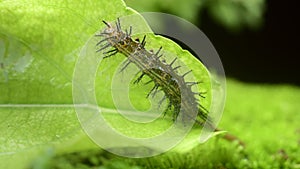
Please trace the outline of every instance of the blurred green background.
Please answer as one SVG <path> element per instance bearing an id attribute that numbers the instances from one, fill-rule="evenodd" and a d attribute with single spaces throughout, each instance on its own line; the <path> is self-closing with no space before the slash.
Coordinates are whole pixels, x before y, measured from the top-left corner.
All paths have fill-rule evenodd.
<path id="1" fill-rule="evenodd" d="M 299 15 L 296 8 L 296 1 L 285 3 L 277 1 L 267 0 L 195 0 L 182 1 L 178 0 L 168 0 L 164 1 L 156 0 L 147 1 L 129 0 L 124 0 L 128 5 L 140 12 L 149 11 L 156 11 L 170 13 L 186 19 L 198 26 L 208 37 L 212 42 L 219 54 L 223 63 L 227 76 L 233 77 L 247 82 L 272 83 L 287 83 L 300 85 L 299 70 L 299 58 L 297 42 L 299 37 L 299 24 L 297 24 Z"/>

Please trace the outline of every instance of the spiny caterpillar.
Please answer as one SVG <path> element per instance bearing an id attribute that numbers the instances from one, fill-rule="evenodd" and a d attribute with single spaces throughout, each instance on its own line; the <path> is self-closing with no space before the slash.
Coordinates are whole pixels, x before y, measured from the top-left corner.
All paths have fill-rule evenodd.
<path id="1" fill-rule="evenodd" d="M 97 52 L 103 52 L 105 58 L 111 57 L 119 52 L 123 54 L 127 59 L 121 71 L 122 71 L 131 63 L 135 64 L 140 69 L 141 75 L 133 83 L 139 83 L 144 76 L 148 76 L 152 80 L 146 83 L 154 82 L 154 86 L 148 94 L 147 97 L 152 93 L 153 96 L 159 91 L 163 91 L 164 96 L 160 103 L 166 99 L 167 99 L 168 103 L 167 109 L 163 112 L 166 114 L 167 110 L 172 110 L 173 114 L 173 119 L 174 121 L 180 116 L 183 122 L 193 120 L 202 126 L 208 119 L 210 122 L 208 115 L 208 111 L 199 103 L 199 99 L 195 96 L 202 97 L 202 93 L 197 93 L 192 91 L 192 86 L 200 83 L 198 82 L 185 82 L 185 76 L 191 72 L 191 70 L 181 75 L 176 71 L 182 66 L 173 66 L 177 59 L 172 60 L 169 64 L 160 58 L 163 56 L 160 54 L 162 47 L 159 48 L 157 52 L 149 51 L 145 49 L 146 39 L 145 35 L 140 43 L 139 39 L 134 40 L 131 38 L 132 28 L 130 25 L 129 30 L 122 31 L 119 18 L 118 18 L 115 24 L 115 26 L 104 21 L 103 22 L 107 27 L 99 34 L 95 35 L 103 38 L 95 45 L 98 46 Z M 195 118 L 199 115 L 200 120 Z M 112 48 L 111 50 L 107 50 L 108 48 Z"/>

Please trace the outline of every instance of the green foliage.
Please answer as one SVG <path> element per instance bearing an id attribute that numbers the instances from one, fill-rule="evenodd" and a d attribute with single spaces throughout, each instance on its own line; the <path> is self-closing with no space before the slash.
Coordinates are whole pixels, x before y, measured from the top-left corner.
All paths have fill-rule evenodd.
<path id="1" fill-rule="evenodd" d="M 149 1 L 143 0 L 125 0 L 126 4 L 134 9 L 138 10 L 140 12 L 165 12 L 173 14 L 186 19 L 194 23 L 201 23 L 201 16 L 206 11 L 219 23 L 231 31 L 235 31 L 240 30 L 247 27 L 255 29 L 261 25 L 263 21 L 263 17 L 265 9 L 265 0 L 253 0 L 249 1 L 235 0 L 190 0 L 186 1 L 178 0 L 153 0 Z"/>
<path id="2" fill-rule="evenodd" d="M 225 26 L 230 30 L 234 31 L 247 27 L 255 29 L 262 25 L 264 15 L 265 5 L 265 1 L 263 0 L 240 1 L 232 0 L 215 0 L 213 1 L 209 1 L 209 3 L 207 6 L 209 11 L 214 19 L 219 23 Z"/>
<path id="3" fill-rule="evenodd" d="M 125 0 L 126 4 L 136 10 L 140 12 L 166 12 L 174 14 L 182 17 L 188 20 L 193 21 L 197 21 L 197 14 L 201 8 L 205 5 L 205 1 L 201 0 L 191 0 L 187 1 L 175 0 L 164 0 L 166 1 L 154 0 L 149 1 L 141 0 L 142 1 L 136 0 Z"/>
<path id="4" fill-rule="evenodd" d="M 88 168 L 98 167 L 103 165 L 106 167 L 111 164 L 130 167 L 151 168 L 194 168 L 217 169 L 221 168 L 252 169 L 295 169 L 300 168 L 300 161 L 299 157 L 300 151 L 299 147 L 300 135 L 299 121 L 300 117 L 299 111 L 300 107 L 298 103 L 300 99 L 300 89 L 296 87 L 285 85 L 264 85 L 246 84 L 232 80 L 228 80 L 228 88 L 227 101 L 223 119 L 220 127 L 225 128 L 233 134 L 237 135 L 245 144 L 243 148 L 235 142 L 229 142 L 218 136 L 211 139 L 203 145 L 198 145 L 188 152 L 183 153 L 173 152 L 169 152 L 155 157 L 139 159 L 134 159 L 122 158 L 103 151 L 91 151 L 74 154 L 53 157 L 50 161 L 52 165 L 56 166 L 57 161 L 64 159 L 65 163 L 74 167 L 79 164 L 74 162 L 76 161 Z M 75 156 L 81 160 L 74 160 Z"/>
<path id="5" fill-rule="evenodd" d="M 72 78 L 74 67 L 80 51 L 87 41 L 100 27 L 100 20 L 112 21 L 121 16 L 134 14 L 133 10 L 127 9 L 122 1 L 85 1 L 77 0 L 70 3 L 56 0 L 46 1 L 0 1 L 0 61 L 1 65 L 0 72 L 0 168 L 23 168 L 29 165 L 30 161 L 44 152 L 45 158 L 39 158 L 31 165 L 36 166 L 43 166 L 55 153 L 62 154 L 68 152 L 77 152 L 97 147 L 82 131 L 73 106 L 72 89 Z M 161 37 L 152 35 L 152 44 L 163 45 L 164 49 L 185 57 L 182 61 L 188 65 L 200 77 L 204 76 L 208 80 L 206 86 L 209 92 L 209 77 L 206 70 L 201 63 L 194 58 L 191 54 L 182 50 L 176 43 Z M 139 136 L 140 130 L 131 130 L 126 122 L 120 116 L 108 114 L 108 118 L 120 129 L 130 135 Z M 161 119 L 153 124 L 143 126 L 146 136 L 153 135 L 164 128 L 165 124 L 169 124 L 172 122 L 165 119 Z M 174 151 L 186 151 L 196 146 L 200 129 L 194 129 L 186 140 L 189 145 L 183 145 Z M 108 97 L 107 88 L 100 85 L 97 88 L 97 96 L 100 105 L 111 110 L 116 112 L 113 106 L 109 107 L 100 101 Z M 144 93 L 138 94 L 140 98 L 145 97 Z M 109 74 L 115 70 L 111 69 L 105 72 Z M 119 60 L 110 60 L 111 64 Z M 205 106 L 209 106 L 208 100 Z"/>
<path id="6" fill-rule="evenodd" d="M 99 19 L 114 20 L 119 16 L 135 13 L 125 8 L 124 3 L 117 1 L 83 1 L 77 0 L 69 3 L 56 0 L 48 1 L 20 1 L 0 1 L 0 134 L 0 168 L 96 168 L 202 168 L 300 168 L 299 149 L 299 108 L 300 92 L 299 88 L 288 86 L 269 86 L 242 84 L 235 81 L 229 81 L 228 88 L 227 103 L 224 116 L 221 123 L 221 127 L 238 136 L 246 145 L 245 149 L 234 143 L 226 142 L 218 138 L 214 138 L 203 145 L 196 143 L 198 129 L 192 131 L 185 143 L 172 151 L 156 157 L 140 159 L 130 159 L 118 157 L 99 149 L 84 133 L 81 129 L 72 106 L 72 75 L 78 54 L 81 48 L 85 43 L 99 28 Z M 183 51 L 174 43 L 166 39 L 152 36 L 152 40 L 188 57 L 184 62 L 195 68 L 201 64 L 197 63 L 193 64 L 193 56 Z M 225 11 L 224 17 L 234 16 L 238 15 L 226 10 L 229 2 L 211 1 L 217 3 L 227 3 L 222 5 L 212 6 L 207 4 L 206 7 L 216 11 L 220 10 Z M 155 126 L 146 126 L 150 136 L 162 126 L 162 122 Z M 256 1 L 248 2 L 236 1 L 232 3 L 252 3 L 255 7 L 260 3 Z M 126 123 L 115 123 L 126 132 Z M 237 17 L 232 21 L 223 21 L 230 24 L 242 19 Z M 259 9 L 249 20 L 260 15 Z M 245 11 L 243 17 L 249 14 Z M 100 86 L 97 91 L 102 91 Z M 133 131 L 132 135 L 138 134 Z M 254 6 L 251 10 L 255 10 Z"/>
<path id="7" fill-rule="evenodd" d="M 101 19 L 112 20 L 118 16 L 132 13 L 132 11 L 126 10 L 124 4 L 119 1 L 104 2 L 102 1 L 82 1 L 78 0 L 71 3 L 67 3 L 62 1 L 5 1 L 0 3 L 0 61 L 1 65 L 0 76 L 0 168 L 23 168 L 33 158 L 39 154 L 39 149 L 48 144 L 65 144 L 64 148 L 71 144 L 75 138 L 80 137 L 81 129 L 72 104 L 72 74 L 78 53 L 89 37 L 93 35 L 98 28 Z M 99 6 L 103 6 L 103 10 L 99 10 Z M 76 147 L 68 151 L 76 151 Z M 107 8 L 112 5 L 116 8 Z"/>

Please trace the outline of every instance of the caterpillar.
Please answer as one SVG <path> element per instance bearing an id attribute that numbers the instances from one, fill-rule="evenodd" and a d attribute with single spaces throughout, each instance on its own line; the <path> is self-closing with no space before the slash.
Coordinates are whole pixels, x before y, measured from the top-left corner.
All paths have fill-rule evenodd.
<path id="1" fill-rule="evenodd" d="M 162 46 L 155 52 L 151 50 L 146 50 L 145 46 L 146 42 L 146 35 L 144 35 L 142 41 L 138 39 L 133 40 L 131 36 L 132 34 L 132 25 L 128 29 L 122 30 L 119 18 L 118 18 L 114 25 L 105 21 L 102 22 L 107 26 L 99 34 L 94 35 L 102 38 L 96 45 L 97 47 L 96 52 L 101 52 L 105 55 L 103 59 L 109 58 L 119 53 L 123 54 L 127 59 L 121 70 L 122 72 L 131 62 L 139 68 L 141 73 L 134 82 L 135 84 L 140 82 L 144 76 L 148 76 L 151 80 L 147 84 L 153 82 L 154 84 L 153 88 L 151 89 L 146 97 L 149 97 L 150 94 L 155 95 L 158 91 L 162 91 L 165 94 L 160 103 L 167 99 L 168 103 L 167 107 L 164 112 L 164 116 L 169 109 L 173 112 L 172 118 L 174 122 L 180 117 L 183 123 L 193 120 L 202 127 L 206 121 L 211 121 L 208 115 L 208 110 L 201 105 L 198 97 L 204 97 L 202 92 L 192 92 L 192 85 L 197 85 L 201 82 L 186 82 L 184 77 L 193 71 L 190 70 L 180 75 L 177 70 L 182 66 L 173 66 L 177 59 L 175 57 L 170 63 L 166 63 L 162 58 L 163 54 L 161 54 Z M 201 119 L 196 118 L 197 116 Z"/>

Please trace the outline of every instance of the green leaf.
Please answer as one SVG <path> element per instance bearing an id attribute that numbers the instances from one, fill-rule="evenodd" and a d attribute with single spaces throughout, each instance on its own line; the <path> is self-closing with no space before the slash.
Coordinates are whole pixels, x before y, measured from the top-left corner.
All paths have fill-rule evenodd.
<path id="1" fill-rule="evenodd" d="M 118 67 L 122 67 L 122 61 L 126 60 L 126 56 L 119 54 L 101 62 L 99 68 L 97 77 L 95 81 L 98 105 L 108 108 L 116 109 L 116 101 L 122 110 L 131 110 L 130 105 L 126 104 L 126 101 L 123 105 L 121 102 L 127 98 L 126 92 L 121 92 L 127 89 L 124 85 L 126 84 L 126 80 L 133 78 L 129 85 L 130 91 L 129 92 L 130 102 L 136 110 L 148 110 L 151 106 L 150 100 L 157 104 L 163 96 L 158 94 L 156 97 L 148 99 L 146 97 L 155 83 L 150 83 L 148 86 L 143 84 L 151 79 L 148 78 L 142 79 L 141 83 L 137 84 L 133 84 L 133 82 L 137 77 L 136 75 L 137 69 L 135 65 L 129 65 L 127 69 L 120 73 L 118 71 Z M 160 36 L 148 35 L 147 33 L 147 42 L 146 49 L 157 49 L 161 46 L 163 46 L 163 52 L 172 54 L 163 57 L 168 64 L 174 59 L 174 55 L 178 58 L 179 62 L 183 62 L 180 64 L 186 67 L 178 70 L 181 75 L 191 68 L 196 79 L 186 79 L 186 81 L 200 81 L 205 82 L 197 87 L 200 91 L 207 92 L 206 97 L 200 101 L 202 106 L 209 108 L 211 100 L 211 92 L 210 77 L 205 67 L 193 56 L 188 52 L 181 49 L 179 45 L 168 39 Z M 141 124 L 131 123 L 134 127 L 128 131 L 127 129 L 130 124 L 129 120 L 127 123 L 125 121 L 120 123 L 120 120 L 111 120 L 112 122 L 119 126 L 118 129 L 125 133 L 133 136 L 138 134 L 141 138 L 141 128 L 143 128 L 142 136 L 147 137 L 156 135 L 172 125 L 172 118 L 167 116 L 168 117 L 161 117 L 161 119 L 148 124 Z M 119 103 L 112 93 L 110 86 L 115 85 L 116 90 L 120 90 L 120 92 L 117 91 L 117 97 L 120 98 Z M 146 115 L 151 115 L 156 116 L 157 111 L 148 111 Z M 157 125 L 156 123 L 164 124 L 167 118 L 167 124 L 161 125 Z M 153 126 L 157 126 L 157 131 L 153 130 Z M 160 105 L 153 105 L 154 109 Z M 103 113 L 110 116 L 112 113 Z M 119 111 L 115 110 L 115 115 Z M 117 118 L 114 114 L 113 118 Z"/>
<path id="2" fill-rule="evenodd" d="M 73 71 L 81 49 L 100 27 L 100 20 L 112 21 L 121 16 L 125 16 L 134 13 L 131 9 L 126 8 L 123 2 L 117 0 L 109 1 L 83 1 L 77 0 L 70 3 L 56 0 L 48 1 L 0 1 L 0 106 L 0 168 L 20 168 L 25 166 L 47 146 L 55 146 L 58 153 L 77 151 L 96 147 L 82 131 L 73 106 L 72 87 Z M 96 96 L 100 107 L 106 108 L 104 112 L 114 127 L 131 136 L 141 136 L 140 128 L 143 128 L 143 136 L 149 137 L 157 134 L 172 122 L 162 118 L 152 124 L 143 125 L 130 124 L 119 116 L 111 101 L 111 94 L 101 79 L 110 78 L 110 74 L 114 72 L 114 66 L 104 71 L 100 67 L 99 71 L 102 76 L 96 79 Z M 190 69 L 195 70 L 194 75 L 206 81 L 204 87 L 208 92 L 208 98 L 202 102 L 204 106 L 209 107 L 210 101 L 210 80 L 208 72 L 200 62 L 189 53 L 183 50 L 176 44 L 168 39 L 152 35 L 148 38 L 150 48 L 157 48 L 163 45 L 165 50 L 175 53 Z M 138 87 L 131 94 L 133 102 L 140 110 L 146 109 L 149 104 L 145 98 L 144 93 L 149 91 L 148 87 Z M 197 140 L 201 129 L 195 129 L 191 135 L 193 140 Z M 108 61 L 108 65 L 118 64 L 123 58 L 119 55 L 119 59 Z"/>
<path id="3" fill-rule="evenodd" d="M 68 3 L 64 1 L 4 1 L 0 3 L 0 107 L 0 168 L 4 168 L 8 166 L 11 168 L 23 167 L 39 152 L 38 149 L 45 145 L 58 142 L 67 144 L 69 139 L 81 133 L 81 129 L 74 110 L 72 96 L 72 73 L 80 50 L 87 40 L 97 30 L 102 19 L 111 20 L 121 15 L 129 14 L 133 12 L 125 8 L 124 4 L 120 1 L 72 1 L 72 3 Z"/>

